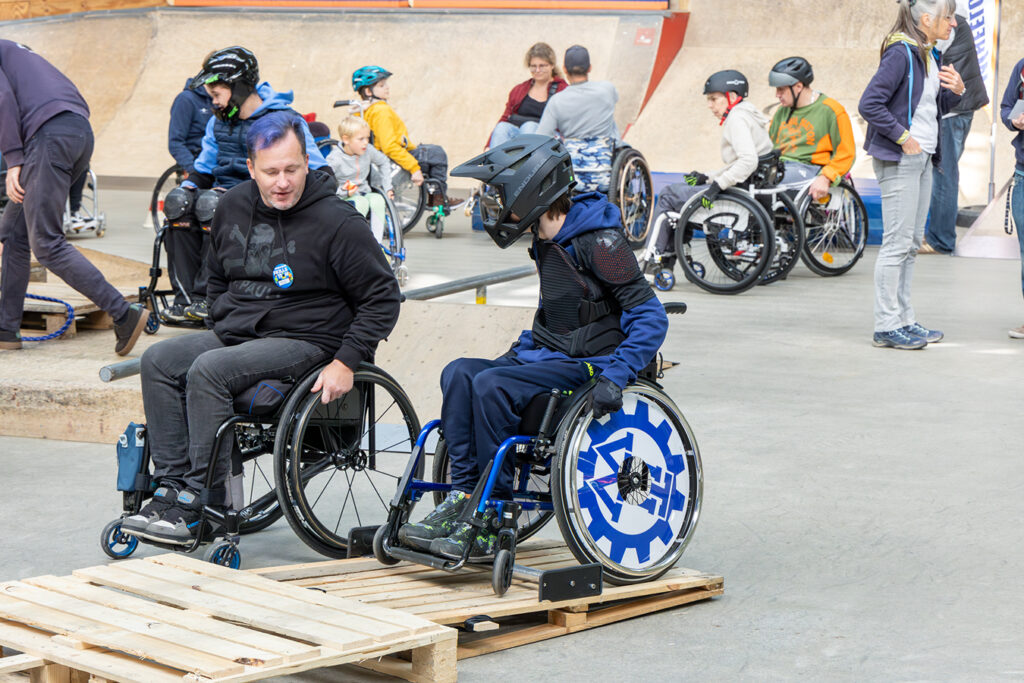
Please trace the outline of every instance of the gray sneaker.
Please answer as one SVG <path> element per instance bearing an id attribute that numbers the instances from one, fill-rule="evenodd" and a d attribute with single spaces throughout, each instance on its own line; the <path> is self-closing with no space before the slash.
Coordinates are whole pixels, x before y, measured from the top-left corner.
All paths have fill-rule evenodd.
<path id="1" fill-rule="evenodd" d="M 446 499 L 439 504 L 436 509 L 419 522 L 405 524 L 398 530 L 398 539 L 402 546 L 423 551 L 428 551 L 432 540 L 448 536 L 456 530 L 458 519 L 467 505 L 470 498 L 466 493 L 459 491 L 450 491 Z"/>
<path id="2" fill-rule="evenodd" d="M 152 498 L 141 508 L 139 512 L 124 519 L 121 527 L 123 531 L 139 535 L 145 532 L 149 525 L 159 520 L 164 513 L 175 504 L 179 491 L 172 487 L 164 485 L 157 488 Z"/>
<path id="3" fill-rule="evenodd" d="M 458 524 L 456 530 L 447 537 L 438 538 L 431 542 L 429 549 L 432 554 L 455 560 L 461 559 L 468 543 L 473 542 L 469 553 L 468 560 L 472 562 L 479 562 L 493 559 L 496 552 L 497 534 L 492 528 L 491 523 L 495 514 L 494 509 L 488 509 L 484 516 L 484 526 L 479 529 L 465 522 Z"/>
<path id="4" fill-rule="evenodd" d="M 196 493 L 187 489 L 180 492 L 172 506 L 165 510 L 158 520 L 148 525 L 141 535 L 155 541 L 171 544 L 185 545 L 193 542 L 196 538 L 200 531 L 199 527 L 202 507 Z"/>

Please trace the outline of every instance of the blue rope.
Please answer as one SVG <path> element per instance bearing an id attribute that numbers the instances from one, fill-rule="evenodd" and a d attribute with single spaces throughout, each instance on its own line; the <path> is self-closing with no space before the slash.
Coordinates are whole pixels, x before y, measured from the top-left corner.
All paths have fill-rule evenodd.
<path id="1" fill-rule="evenodd" d="M 39 337 L 23 337 L 21 341 L 32 342 L 37 342 L 50 340 L 61 336 L 70 326 L 74 320 L 74 310 L 72 306 L 66 302 L 55 298 L 31 294 L 26 293 L 25 297 L 33 299 L 63 304 L 66 309 L 66 320 L 62 327 L 50 334 Z"/>

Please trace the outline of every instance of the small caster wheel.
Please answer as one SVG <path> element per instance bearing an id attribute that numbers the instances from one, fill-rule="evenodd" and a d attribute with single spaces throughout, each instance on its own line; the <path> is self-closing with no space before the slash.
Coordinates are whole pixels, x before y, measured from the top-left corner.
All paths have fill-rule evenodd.
<path id="1" fill-rule="evenodd" d="M 383 546 L 385 535 L 387 532 L 388 524 L 382 524 L 377 530 L 374 535 L 372 543 L 372 548 L 374 556 L 380 564 L 389 565 L 393 565 L 398 564 L 399 560 L 387 554 Z"/>
<path id="2" fill-rule="evenodd" d="M 699 279 L 704 279 L 706 271 L 702 263 L 694 261 L 691 265 L 695 274 L 696 274 Z"/>
<path id="3" fill-rule="evenodd" d="M 156 334 L 160 327 L 160 321 L 158 316 L 155 312 L 150 312 L 147 321 L 145 329 L 145 333 L 151 335 Z"/>
<path id="4" fill-rule="evenodd" d="M 675 284 L 675 277 L 672 271 L 667 269 L 662 269 L 655 274 L 654 279 L 655 288 L 661 291 L 669 291 L 673 289 Z"/>
<path id="5" fill-rule="evenodd" d="M 131 534 L 122 531 L 121 526 L 123 520 L 119 518 L 107 524 L 102 531 L 100 541 L 101 547 L 105 554 L 112 559 L 123 559 L 128 557 L 134 552 L 138 545 L 138 538 Z"/>
<path id="6" fill-rule="evenodd" d="M 436 231 L 437 225 L 438 220 L 436 215 L 429 215 L 426 222 L 426 227 L 427 231 L 433 233 Z"/>
<path id="7" fill-rule="evenodd" d="M 403 287 L 407 284 L 409 276 L 408 270 L 405 265 L 399 265 L 395 270 L 395 275 L 399 285 Z"/>
<path id="8" fill-rule="evenodd" d="M 440 239 L 443 237 L 444 227 L 444 221 L 442 217 L 437 220 L 436 228 L 434 231 L 434 235 L 436 239 Z"/>
<path id="9" fill-rule="evenodd" d="M 230 541 L 221 541 L 211 545 L 205 554 L 204 559 L 209 562 L 218 565 L 236 569 L 240 568 L 241 555 L 236 544 Z"/>
<path id="10" fill-rule="evenodd" d="M 501 596 L 505 594 L 512 582 L 513 574 L 514 557 L 510 551 L 506 549 L 500 549 L 496 554 L 492 569 L 492 587 L 496 595 Z"/>

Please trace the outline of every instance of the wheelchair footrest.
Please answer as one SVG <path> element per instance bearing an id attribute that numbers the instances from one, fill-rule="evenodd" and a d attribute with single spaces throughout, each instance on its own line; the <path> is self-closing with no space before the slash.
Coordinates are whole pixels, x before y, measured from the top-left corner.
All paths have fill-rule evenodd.
<path id="1" fill-rule="evenodd" d="M 538 600 L 556 602 L 560 601 L 601 595 L 603 591 L 603 567 L 598 562 L 549 570 L 540 570 L 516 564 L 513 569 L 514 577 L 538 582 Z"/>
<path id="2" fill-rule="evenodd" d="M 394 558 L 428 566 L 432 568 L 447 571 L 455 571 L 465 566 L 462 562 L 452 560 L 422 552 L 416 551 L 406 548 L 389 548 L 388 553 Z"/>
<path id="3" fill-rule="evenodd" d="M 355 558 L 373 555 L 373 538 L 380 525 L 368 526 L 354 527 L 350 529 L 347 542 L 347 558 Z"/>

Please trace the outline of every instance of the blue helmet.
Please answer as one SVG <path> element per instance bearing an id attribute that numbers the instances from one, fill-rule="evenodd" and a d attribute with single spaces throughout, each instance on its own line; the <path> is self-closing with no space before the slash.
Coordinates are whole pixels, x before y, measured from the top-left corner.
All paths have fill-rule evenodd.
<path id="1" fill-rule="evenodd" d="M 371 65 L 359 68 L 353 73 L 352 80 L 352 84 L 354 91 L 358 93 L 362 87 L 371 87 L 392 75 L 392 73 L 383 68 L 378 66 Z"/>

